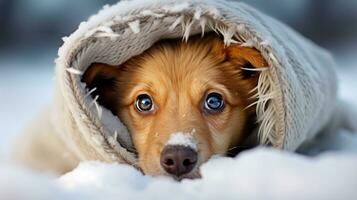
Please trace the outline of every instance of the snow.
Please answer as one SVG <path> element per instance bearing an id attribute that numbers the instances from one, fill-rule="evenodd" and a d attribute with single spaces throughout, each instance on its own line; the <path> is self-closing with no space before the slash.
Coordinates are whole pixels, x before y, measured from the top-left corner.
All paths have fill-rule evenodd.
<path id="1" fill-rule="evenodd" d="M 180 145 L 189 147 L 193 149 L 193 150 L 197 150 L 197 144 L 195 140 L 192 135 L 195 131 L 195 129 L 193 129 L 191 133 L 185 133 L 181 132 L 173 133 L 170 135 L 170 137 L 167 142 L 166 145 Z"/>
<path id="2" fill-rule="evenodd" d="M 6 156 L 13 139 L 34 116 L 40 113 L 43 108 L 50 102 L 53 92 L 52 92 L 54 83 L 53 78 L 54 77 L 53 70 L 53 59 L 54 55 L 51 57 L 47 56 L 45 52 L 40 55 L 32 55 L 24 56 L 20 59 L 17 57 L 4 54 L 0 54 L 0 161 Z"/>
<path id="3" fill-rule="evenodd" d="M 250 151 L 246 151 L 236 158 L 214 158 L 201 167 L 202 179 L 190 180 L 184 180 L 180 183 L 166 177 L 155 178 L 142 175 L 130 166 L 115 164 L 106 164 L 99 162 L 83 162 L 73 171 L 57 179 L 52 177 L 34 173 L 24 169 L 2 166 L 0 173 L 0 196 L 6 199 L 80 199 L 169 199 L 173 200 L 180 199 L 301 199 L 353 199 L 357 194 L 355 187 L 357 183 L 357 173 L 351 173 L 357 170 L 357 155 L 333 153 L 324 154 L 316 158 L 307 158 L 301 155 L 264 148 L 259 148 Z"/>
<path id="4" fill-rule="evenodd" d="M 49 102 L 52 95 L 52 60 L 40 57 L 35 61 L 14 63 L 7 61 L 15 59 L 1 59 L 1 66 L 8 66 L 0 69 L 0 111 L 0 199 L 10 200 L 34 199 L 38 200 L 53 199 L 87 200 L 96 199 L 168 199 L 172 200 L 181 199 L 332 199 L 355 199 L 357 195 L 357 134 L 342 130 L 333 135 L 327 135 L 317 139 L 309 148 L 305 155 L 285 152 L 267 148 L 259 148 L 244 152 L 235 158 L 229 158 L 215 157 L 201 167 L 202 178 L 195 180 L 185 180 L 177 182 L 167 177 L 154 177 L 145 176 L 130 166 L 117 164 L 108 164 L 95 161 L 83 162 L 73 171 L 60 177 L 37 172 L 17 166 L 12 165 L 4 161 L 4 155 L 8 152 L 11 142 L 19 130 Z M 340 89 L 340 96 L 357 107 L 356 77 L 357 71 L 356 62 L 352 61 L 339 69 Z M 49 65 L 47 68 L 37 67 Z M 26 66 L 21 69 L 18 65 Z M 23 104 L 24 99 L 29 103 Z M 181 140 L 173 139 L 177 142 Z"/>
<path id="5" fill-rule="evenodd" d="M 175 5 L 166 6 L 165 5 L 164 10 L 166 10 L 166 12 L 178 13 L 183 11 L 188 8 L 189 8 L 189 3 L 187 2 L 182 2 L 184 3 L 179 3 Z"/>

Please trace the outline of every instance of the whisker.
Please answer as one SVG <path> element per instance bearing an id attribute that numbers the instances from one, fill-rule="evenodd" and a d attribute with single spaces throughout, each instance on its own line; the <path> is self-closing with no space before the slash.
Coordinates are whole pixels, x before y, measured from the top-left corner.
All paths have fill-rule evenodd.
<path id="1" fill-rule="evenodd" d="M 228 151 L 233 150 L 239 148 L 248 148 L 251 146 L 245 145 L 247 146 L 241 145 L 237 146 L 235 146 L 227 150 Z"/>

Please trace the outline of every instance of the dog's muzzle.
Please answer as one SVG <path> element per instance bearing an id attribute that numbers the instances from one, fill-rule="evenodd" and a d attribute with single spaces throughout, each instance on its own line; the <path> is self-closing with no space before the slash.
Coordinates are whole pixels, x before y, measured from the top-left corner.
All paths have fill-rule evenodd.
<path id="1" fill-rule="evenodd" d="M 172 133 L 169 139 L 163 149 L 161 153 L 160 159 L 160 163 L 162 167 L 166 172 L 179 178 L 185 175 L 190 173 L 196 166 L 198 161 L 197 144 L 192 134 L 193 133 L 175 132 L 177 133 Z"/>

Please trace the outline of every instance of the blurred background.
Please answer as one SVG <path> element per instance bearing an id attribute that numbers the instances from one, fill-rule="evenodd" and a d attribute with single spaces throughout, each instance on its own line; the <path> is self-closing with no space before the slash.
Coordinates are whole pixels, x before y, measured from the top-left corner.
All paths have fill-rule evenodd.
<path id="1" fill-rule="evenodd" d="M 0 0 L 0 133 L 0 156 L 6 152 L 14 137 L 51 99 L 53 83 L 53 68 L 58 49 L 62 44 L 62 37 L 67 36 L 75 30 L 81 21 L 86 20 L 90 15 L 94 14 L 106 4 L 114 4 L 118 0 Z M 343 79 L 340 90 L 343 98 L 356 101 L 357 75 L 357 0 L 291 0 L 287 1 L 281 0 L 246 0 L 243 1 L 276 18 L 288 24 L 305 36 L 322 46 L 330 50 L 336 57 L 340 79 Z"/>

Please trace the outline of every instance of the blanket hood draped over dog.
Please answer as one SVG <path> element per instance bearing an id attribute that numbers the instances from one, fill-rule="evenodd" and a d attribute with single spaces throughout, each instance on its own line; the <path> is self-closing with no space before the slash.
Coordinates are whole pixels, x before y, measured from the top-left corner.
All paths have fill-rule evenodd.
<path id="1" fill-rule="evenodd" d="M 132 165 L 136 165 L 136 158 L 130 136 L 127 130 L 117 117 L 113 116 L 111 112 L 96 103 L 96 98 L 92 98 L 81 79 L 83 73 L 91 63 L 98 62 L 114 65 L 119 65 L 130 58 L 143 52 L 157 41 L 166 38 L 181 38 L 186 39 L 192 35 L 211 31 L 215 31 L 223 36 L 225 44 L 238 43 L 245 46 L 254 47 L 260 50 L 269 65 L 269 69 L 261 72 L 257 89 L 257 114 L 259 127 L 258 138 L 260 144 L 269 144 L 277 148 L 294 151 L 304 142 L 309 140 L 326 127 L 336 107 L 336 79 L 334 69 L 334 61 L 328 53 L 283 24 L 242 3 L 219 0 L 214 1 L 202 0 L 177 1 L 171 0 L 135 0 L 121 2 L 112 6 L 105 6 L 98 14 L 93 16 L 86 22 L 81 23 L 78 29 L 71 36 L 63 38 L 64 44 L 59 50 L 59 56 L 56 62 L 56 94 L 54 102 L 48 112 L 41 119 L 41 123 L 30 131 L 37 132 L 40 125 L 47 134 L 56 134 L 76 156 L 80 160 L 101 160 L 111 162 L 127 163 Z"/>

